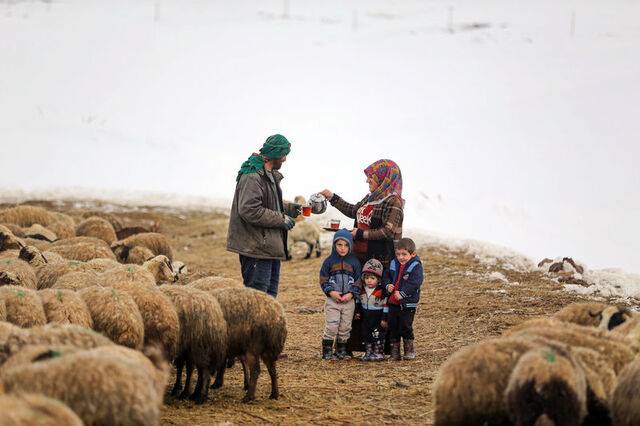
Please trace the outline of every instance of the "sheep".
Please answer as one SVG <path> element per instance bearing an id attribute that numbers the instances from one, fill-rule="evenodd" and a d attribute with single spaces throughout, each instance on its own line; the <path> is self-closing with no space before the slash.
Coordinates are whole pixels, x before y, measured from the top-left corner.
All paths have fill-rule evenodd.
<path id="1" fill-rule="evenodd" d="M 606 358 L 594 350 L 582 347 L 570 347 L 571 352 L 582 367 L 587 381 L 587 402 L 588 414 L 583 423 L 597 425 L 610 423 L 609 401 L 613 391 L 616 381 L 616 374 Z"/>
<path id="2" fill-rule="evenodd" d="M 469 424 L 508 424 L 509 420 L 504 402 L 503 393 L 508 384 L 510 374 L 521 356 L 526 352 L 540 346 L 540 342 L 533 339 L 518 338 L 489 339 L 461 349 L 448 358 L 441 366 L 433 386 L 434 410 L 434 425 Z"/>
<path id="3" fill-rule="evenodd" d="M 0 298 L 4 301 L 6 308 L 6 320 L 20 327 L 27 328 L 46 324 L 46 316 L 43 309 L 42 304 L 36 292 L 29 289 L 12 285 L 0 286 Z"/>
<path id="4" fill-rule="evenodd" d="M 116 259 L 112 251 L 108 248 L 98 246 L 91 243 L 77 243 L 72 245 L 63 245 L 50 247 L 49 251 L 56 253 L 69 260 L 86 261 L 98 258 L 104 258 L 114 260 Z"/>
<path id="5" fill-rule="evenodd" d="M 112 341 L 106 337 L 92 330 L 76 325 L 47 324 L 43 327 L 37 327 L 29 329 L 24 329 L 5 323 L 0 323 L 0 366 L 11 356 L 18 352 L 24 347 L 28 345 L 40 345 L 44 344 L 53 345 L 70 345 L 78 348 L 89 349 L 101 346 L 115 345 Z"/>
<path id="6" fill-rule="evenodd" d="M 50 263 L 62 263 L 66 262 L 60 255 L 47 251 L 42 251 L 34 246 L 27 245 L 19 251 L 19 258 L 27 262 L 31 267 L 37 271 L 41 267 Z"/>
<path id="7" fill-rule="evenodd" d="M 219 276 L 207 276 L 209 277 L 204 277 L 187 284 L 187 286 L 199 289 L 205 291 L 207 291 L 224 288 L 244 288 L 244 285 L 241 281 L 231 278 Z"/>
<path id="8" fill-rule="evenodd" d="M 2 377 L 3 373 L 16 367 L 36 361 L 38 359 L 51 358 L 86 350 L 72 345 L 46 344 L 28 344 L 21 347 L 9 356 L 0 366 L 0 377 Z"/>
<path id="9" fill-rule="evenodd" d="M 7 228 L 15 237 L 21 238 L 25 236 L 24 233 L 23 228 L 18 225 L 13 223 L 9 223 L 5 222 L 6 223 L 0 223 L 0 229 L 5 229 L 6 232 Z"/>
<path id="10" fill-rule="evenodd" d="M 112 285 L 112 287 L 131 296 L 137 305 L 142 316 L 144 327 L 144 345 L 159 345 L 162 349 L 166 359 L 174 359 L 176 355 L 177 346 L 180 333 L 180 324 L 177 312 L 173 305 L 158 288 L 149 288 L 141 286 L 131 282 L 120 282 Z"/>
<path id="11" fill-rule="evenodd" d="M 142 265 L 121 265 L 115 268 L 108 270 L 101 274 L 101 284 L 106 285 L 122 281 L 137 282 L 152 287 L 164 281 L 176 282 L 178 278 L 177 274 L 173 270 L 171 263 L 167 257 L 163 255 L 159 255 L 147 261 Z"/>
<path id="12" fill-rule="evenodd" d="M 50 242 L 55 242 L 59 237 L 52 231 L 39 224 L 33 224 L 28 228 L 23 231 L 25 238 L 29 238 L 39 240 Z"/>
<path id="13" fill-rule="evenodd" d="M 88 267 L 92 270 L 100 273 L 120 266 L 121 264 L 114 260 L 110 259 L 100 258 L 96 258 L 98 259 L 93 259 L 86 262 Z"/>
<path id="14" fill-rule="evenodd" d="M 99 248 L 111 248 L 105 241 L 94 237 L 82 236 L 75 236 L 71 238 L 61 239 L 51 244 L 52 247 L 56 247 L 73 245 L 80 244 L 92 244 Z"/>
<path id="15" fill-rule="evenodd" d="M 73 219 L 69 216 L 65 214 L 56 212 L 51 213 L 52 220 L 47 224 L 42 224 L 55 233 L 59 239 L 66 239 L 71 238 L 75 236 L 75 223 Z"/>
<path id="16" fill-rule="evenodd" d="M 85 219 L 77 226 L 75 231 L 77 236 L 88 236 L 100 239 L 110 245 L 114 243 L 117 239 L 116 233 L 113 226 L 110 222 L 103 218 L 95 216 Z"/>
<path id="17" fill-rule="evenodd" d="M 206 292 L 185 286 L 163 285 L 159 288 L 172 302 L 177 311 L 180 322 L 180 337 L 178 347 L 178 353 L 175 362 L 177 368 L 176 381 L 171 392 L 172 397 L 178 395 L 181 389 L 182 371 L 186 363 L 187 375 L 184 389 L 178 397 L 184 400 L 189 394 L 191 374 L 194 366 L 198 369 L 198 381 L 195 389 L 190 398 L 201 404 L 206 401 L 212 372 L 217 372 L 224 363 L 227 349 L 227 325 L 219 304 L 215 298 Z"/>
<path id="18" fill-rule="evenodd" d="M 17 238 L 7 227 L 0 225 L 0 251 L 3 251 L 13 249 L 21 249 L 24 245 L 21 239 Z"/>
<path id="19" fill-rule="evenodd" d="M 35 273 L 28 263 L 20 259 L 8 259 L 0 259 L 0 285 L 9 283 L 31 289 L 37 289 L 37 283 L 38 281 Z"/>
<path id="20" fill-rule="evenodd" d="M 98 211 L 90 211 L 85 213 L 81 216 L 85 219 L 92 217 L 99 217 L 104 219 L 108 221 L 112 226 L 116 232 L 120 231 L 123 227 L 123 223 L 121 219 L 109 213 Z"/>
<path id="21" fill-rule="evenodd" d="M 68 407 L 58 400 L 41 395 L 24 393 L 17 395 L 0 395 L 0 423 L 4 426 L 38 425 L 41 426 L 56 426 L 60 425 L 71 426 L 82 426 L 83 424 L 79 417 Z"/>
<path id="22" fill-rule="evenodd" d="M 566 349 L 556 345 L 535 348 L 528 351 L 520 357 L 511 373 L 505 393 L 505 402 L 509 415 L 514 425 L 530 425 L 537 424 L 543 417 L 558 425 L 571 425 L 580 426 L 587 413 L 587 383 L 584 371 L 581 366 Z"/>
<path id="23" fill-rule="evenodd" d="M 114 288 L 106 288 L 97 286 L 81 289 L 78 293 L 89 309 L 94 325 L 94 330 L 102 333 L 116 343 L 135 349 L 141 349 L 144 341 L 144 323 L 138 307 L 132 297 L 128 294 Z"/>
<path id="24" fill-rule="evenodd" d="M 578 302 L 567 305 L 551 317 L 559 320 L 587 326 L 601 327 L 610 330 L 624 322 L 629 316 L 629 311 L 625 308 L 619 307 L 597 302 Z M 603 319 L 607 320 L 603 324 Z"/>
<path id="25" fill-rule="evenodd" d="M 156 255 L 164 255 L 168 257 L 170 261 L 173 261 L 173 252 L 169 244 L 167 239 L 163 234 L 150 232 L 133 235 L 122 240 L 117 241 L 110 246 L 116 255 L 119 261 L 123 262 L 127 255 L 128 250 L 136 246 L 142 246 L 147 248 Z"/>
<path id="26" fill-rule="evenodd" d="M 640 406 L 638 403 L 638 390 L 640 386 L 640 358 L 637 358 L 623 369 L 618 376 L 618 380 L 611 399 L 611 415 L 614 425 L 619 426 L 634 426 L 640 424 Z"/>
<path id="27" fill-rule="evenodd" d="M 0 380 L 6 391 L 11 393 L 26 392 L 34 392 L 58 399 L 68 406 L 88 425 L 159 425 L 163 391 L 159 392 L 158 377 L 161 373 L 150 375 L 148 370 L 166 371 L 166 363 L 157 357 L 151 360 L 144 361 L 133 354 L 126 354 L 112 348 L 97 348 L 56 356 L 55 352 L 46 351 L 31 362 L 20 365 L 6 371 Z"/>
<path id="28" fill-rule="evenodd" d="M 48 323 L 69 324 L 76 324 L 88 328 L 93 328 L 93 321 L 88 308 L 82 298 L 73 291 L 69 290 L 55 289 L 47 289 L 37 292 L 41 300 L 46 317 Z"/>
<path id="29" fill-rule="evenodd" d="M 615 336 L 611 333 L 588 327 L 570 324 L 571 323 L 560 323 L 564 325 L 557 327 L 533 327 L 522 330 L 510 335 L 516 337 L 522 337 L 535 336 L 563 343 L 572 346 L 579 346 L 592 349 L 602 355 L 617 374 L 622 368 L 632 360 L 638 352 L 637 348 L 632 347 L 626 339 Z"/>
<path id="30" fill-rule="evenodd" d="M 12 249 L 8 250 L 0 251 L 0 259 L 15 259 L 19 257 L 20 250 L 15 249 Z"/>
<path id="31" fill-rule="evenodd" d="M 38 268 L 36 272 L 38 280 L 38 289 L 53 288 L 59 278 L 71 272 L 88 271 L 92 269 L 85 263 L 78 261 L 67 261 L 64 263 L 48 263 Z"/>
<path id="32" fill-rule="evenodd" d="M 129 264 L 135 264 L 142 265 L 146 261 L 151 258 L 155 256 L 153 252 L 149 249 L 145 247 L 141 246 L 136 246 L 132 248 L 126 246 L 122 246 L 116 250 L 118 250 L 117 256 L 121 259 L 122 263 Z"/>
<path id="33" fill-rule="evenodd" d="M 83 271 L 74 271 L 66 273 L 56 280 L 56 282 L 49 288 L 57 290 L 63 290 L 78 291 L 82 289 L 102 284 L 99 274 L 91 270 L 85 270 Z"/>
<path id="34" fill-rule="evenodd" d="M 27 227 L 37 223 L 46 226 L 53 220 L 51 213 L 45 209 L 40 207 L 23 205 L 25 206 L 18 206 L 11 208 L 0 210 L 0 222 L 12 223 L 23 227 Z"/>
<path id="35" fill-rule="evenodd" d="M 264 362 L 267 367 L 271 380 L 271 399 L 278 399 L 279 393 L 277 380 L 276 361 L 283 349 L 287 335 L 285 315 L 282 305 L 270 296 L 262 292 L 248 288 L 222 288 L 210 292 L 218 301 L 222 310 L 228 329 L 228 336 L 227 359 L 240 358 L 245 372 L 245 383 L 247 387 L 243 402 L 248 402 L 254 400 L 257 381 L 260 371 L 260 359 Z M 223 364 L 218 371 L 214 387 L 222 387 L 225 368 Z"/>
<path id="36" fill-rule="evenodd" d="M 287 241 L 289 257 L 290 260 L 293 246 L 297 242 L 306 242 L 308 249 L 305 259 L 309 259 L 315 247 L 316 258 L 321 255 L 320 238 L 320 228 L 316 223 L 309 221 L 301 221 L 290 231 L 288 232 Z"/>

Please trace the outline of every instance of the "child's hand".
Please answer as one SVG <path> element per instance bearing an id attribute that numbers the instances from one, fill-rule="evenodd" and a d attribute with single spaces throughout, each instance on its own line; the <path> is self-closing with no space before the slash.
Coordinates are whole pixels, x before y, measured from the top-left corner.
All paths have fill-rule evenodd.
<path id="1" fill-rule="evenodd" d="M 342 301 L 342 299 L 340 293 L 336 291 L 331 291 L 329 294 L 330 297 L 336 302 L 341 303 Z"/>
<path id="2" fill-rule="evenodd" d="M 385 329 L 388 327 L 388 324 L 386 320 L 382 320 L 380 323 L 380 326 Z"/>
<path id="3" fill-rule="evenodd" d="M 349 302 L 353 297 L 353 294 L 351 293 L 347 293 L 341 297 L 341 301 L 347 303 L 345 302 Z"/>
<path id="4" fill-rule="evenodd" d="M 396 299 L 397 300 L 401 300 L 402 298 L 402 297 L 399 291 L 395 290 L 393 294 Z"/>
<path id="5" fill-rule="evenodd" d="M 361 318 L 361 314 L 359 313 L 355 313 L 354 315 L 354 319 L 356 320 L 360 320 Z"/>
<path id="6" fill-rule="evenodd" d="M 388 284 L 386 287 L 386 289 L 388 293 L 392 293 L 394 289 L 394 285 L 392 284 Z"/>

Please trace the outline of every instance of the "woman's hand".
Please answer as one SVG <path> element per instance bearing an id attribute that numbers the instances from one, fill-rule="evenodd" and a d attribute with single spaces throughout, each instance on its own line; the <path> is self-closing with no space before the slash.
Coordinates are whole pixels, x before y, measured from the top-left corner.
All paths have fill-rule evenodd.
<path id="1" fill-rule="evenodd" d="M 334 195 L 333 192 L 327 189 L 322 190 L 324 191 L 318 192 L 321 194 L 328 200 L 330 200 L 333 196 Z"/>

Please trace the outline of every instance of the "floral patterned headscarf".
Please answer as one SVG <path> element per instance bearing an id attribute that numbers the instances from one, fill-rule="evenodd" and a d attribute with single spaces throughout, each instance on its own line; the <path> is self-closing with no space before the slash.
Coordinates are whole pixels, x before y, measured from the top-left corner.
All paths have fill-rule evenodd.
<path id="1" fill-rule="evenodd" d="M 369 195 L 368 201 L 376 201 L 381 200 L 390 195 L 394 194 L 401 198 L 402 196 L 402 178 L 400 169 L 394 161 L 386 159 L 381 159 L 368 166 L 364 171 L 365 175 L 374 179 L 378 185 L 376 189 Z"/>

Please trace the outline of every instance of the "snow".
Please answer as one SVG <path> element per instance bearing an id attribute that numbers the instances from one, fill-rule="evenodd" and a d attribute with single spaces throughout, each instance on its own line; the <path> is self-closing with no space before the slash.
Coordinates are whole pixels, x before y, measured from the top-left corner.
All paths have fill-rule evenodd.
<path id="1" fill-rule="evenodd" d="M 101 198 L 127 204 L 229 207 L 238 167 L 271 133 L 282 132 L 293 142 L 293 150 L 283 168 L 285 196 L 309 195 L 326 187 L 355 203 L 367 192 L 362 169 L 378 158 L 393 158 L 403 170 L 406 235 L 445 235 L 447 242 L 488 264 L 529 271 L 543 257 L 568 256 L 581 259 L 595 271 L 613 267 L 640 274 L 640 176 L 638 135 L 640 131 L 640 55 L 632 55 L 640 42 L 639 0 L 541 0 L 534 2 L 451 0 L 256 1 L 140 0 L 135 2 L 87 0 L 15 1 L 0 1 L 0 153 L 4 161 L 0 193 L 17 199 L 40 195 Z M 637 276 L 614 273 L 615 282 L 637 282 Z M 593 280 L 614 289 L 597 275 Z"/>

